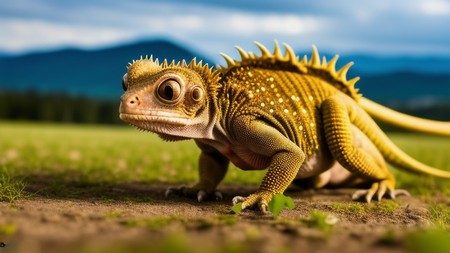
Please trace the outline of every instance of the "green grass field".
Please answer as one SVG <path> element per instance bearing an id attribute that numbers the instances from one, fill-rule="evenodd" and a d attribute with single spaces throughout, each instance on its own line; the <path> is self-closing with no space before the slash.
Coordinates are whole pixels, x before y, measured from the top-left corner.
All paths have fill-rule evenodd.
<path id="1" fill-rule="evenodd" d="M 119 202 L 124 201 L 152 203 L 146 192 L 118 192 L 113 190 L 127 183 L 148 185 L 164 183 L 168 185 L 187 184 L 197 182 L 197 162 L 199 151 L 192 140 L 173 143 L 163 142 L 156 135 L 137 131 L 131 127 L 122 126 L 72 125 L 18 122 L 0 122 L 0 201 L 13 202 L 17 200 L 43 196 L 50 199 L 94 199 L 102 203 Z M 448 240 L 450 225 L 450 207 L 447 200 L 450 195 L 449 181 L 422 175 L 415 175 L 392 168 L 398 183 L 398 188 L 405 188 L 414 196 L 429 204 L 428 209 L 432 226 L 428 230 L 414 232 L 407 235 L 405 242 L 410 252 L 430 252 L 430 245 L 440 245 L 446 249 L 450 247 Z M 390 136 L 403 150 L 420 161 L 444 170 L 450 170 L 450 138 L 402 133 L 390 134 Z M 332 212 L 348 214 L 350 216 L 366 215 L 370 213 L 387 213 L 392 215 L 399 206 L 396 201 L 386 201 L 379 205 L 370 205 L 354 202 L 329 204 Z M 232 166 L 229 170 L 224 183 L 238 185 L 258 185 L 266 171 L 242 171 Z M 162 226 L 174 217 L 170 216 L 148 220 L 142 225 L 140 220 L 125 220 L 127 225 L 145 226 Z M 16 226 L 8 223 L 0 226 L 0 235 L 14 234 Z M 112 220 L 122 215 L 118 210 L 104 214 Z M 307 225 L 322 228 L 321 220 L 316 217 Z M 385 242 L 394 240 L 390 234 L 386 234 Z M 238 222 L 236 216 L 229 216 L 233 222 Z M 127 246 L 123 249 L 114 252 L 128 252 Z M 178 236 L 179 231 L 168 236 Z M 445 204 L 438 200 L 447 199 Z M 323 220 L 321 212 L 317 216 Z M 282 219 L 279 224 L 284 224 Z M 271 222 L 265 221 L 270 226 Z"/>
<path id="2" fill-rule="evenodd" d="M 27 183 L 51 178 L 51 183 L 46 190 L 62 191 L 67 183 L 100 186 L 106 184 L 113 184 L 130 182 L 155 183 L 194 183 L 197 179 L 197 162 L 199 151 L 193 141 L 184 141 L 172 143 L 162 141 L 156 135 L 137 131 L 131 127 L 119 126 L 72 125 L 14 122 L 0 122 L 0 168 L 9 179 L 20 179 Z M 423 162 L 441 169 L 450 170 L 450 138 L 446 137 L 396 133 L 390 135 L 393 141 L 410 155 Z M 415 195 L 426 196 L 441 194 L 450 195 L 450 188 L 447 181 L 421 175 L 415 175 L 392 169 L 398 181 L 398 187 L 405 188 Z M 265 171 L 243 171 L 231 166 L 224 183 L 243 184 L 258 184 Z"/>

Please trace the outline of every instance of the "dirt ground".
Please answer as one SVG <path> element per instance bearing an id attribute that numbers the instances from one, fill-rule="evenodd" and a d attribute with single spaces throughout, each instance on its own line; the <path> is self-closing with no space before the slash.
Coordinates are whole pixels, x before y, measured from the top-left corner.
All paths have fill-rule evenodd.
<path id="1" fill-rule="evenodd" d="M 163 193 L 168 185 L 125 184 L 110 189 L 112 196 L 131 196 L 135 194 L 148 195 L 148 201 L 128 201 L 124 198 L 102 198 L 98 196 L 56 197 L 36 194 L 30 198 L 12 203 L 0 202 L 0 224 L 13 224 L 15 232 L 10 235 L 0 235 L 1 253 L 6 252 L 134 252 L 138 249 L 149 252 L 336 252 L 406 252 L 405 234 L 410 231 L 419 229 L 428 225 L 430 215 L 425 204 L 414 197 L 398 197 L 398 205 L 393 212 L 369 212 L 365 213 L 334 210 L 332 204 L 341 203 L 345 204 L 352 203 L 350 197 L 353 190 L 288 191 L 285 195 L 292 196 L 296 205 L 295 210 L 284 210 L 277 220 L 261 215 L 254 211 L 245 211 L 237 216 L 230 215 L 231 198 L 236 195 L 245 195 L 251 193 L 255 188 L 249 187 L 224 185 L 220 189 L 224 194 L 224 200 L 201 203 L 179 197 L 165 198 Z M 332 231 L 327 233 L 317 228 L 307 226 L 299 221 L 307 218 L 312 210 L 319 210 L 334 215 L 338 220 Z M 377 202 L 369 204 L 376 206 Z"/>

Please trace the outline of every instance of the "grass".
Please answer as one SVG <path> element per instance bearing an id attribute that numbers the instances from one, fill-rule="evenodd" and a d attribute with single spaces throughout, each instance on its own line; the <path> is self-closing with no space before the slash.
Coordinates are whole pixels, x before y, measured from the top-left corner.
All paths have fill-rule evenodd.
<path id="1" fill-rule="evenodd" d="M 400 203 L 396 201 L 392 200 L 385 200 L 369 204 L 365 203 L 356 202 L 344 203 L 335 203 L 329 204 L 329 208 L 334 211 L 340 213 L 347 215 L 357 216 L 360 217 L 372 213 L 388 214 L 390 215 L 394 214 L 397 209 L 400 205 Z"/>
<path id="2" fill-rule="evenodd" d="M 152 230 L 160 230 L 165 228 L 174 223 L 179 223 L 186 227 L 194 228 L 199 229 L 203 229 L 210 228 L 214 226 L 222 226 L 233 225 L 238 222 L 238 218 L 233 215 L 219 215 L 212 217 L 205 218 L 201 217 L 194 219 L 188 219 L 181 215 L 172 215 L 170 216 L 163 216 L 147 218 L 132 219 L 124 220 L 123 223 L 130 227 L 143 227 Z"/>
<path id="3" fill-rule="evenodd" d="M 28 183 L 45 182 L 43 192 L 49 194 L 61 194 L 71 197 L 80 193 L 67 191 L 67 185 L 73 185 L 79 188 L 89 188 L 93 191 L 98 191 L 102 194 L 107 192 L 103 187 L 113 184 L 132 182 L 150 183 L 155 182 L 172 184 L 177 183 L 194 183 L 198 179 L 197 164 L 198 157 L 200 152 L 193 141 L 185 141 L 174 143 L 163 142 L 154 134 L 139 132 L 130 127 L 81 125 L 83 126 L 32 123 L 0 122 L 0 166 L 7 168 L 7 172 L 11 178 L 20 179 Z M 234 183 L 258 184 L 264 173 L 259 171 L 245 173 L 235 168 L 231 168 L 224 182 Z"/>
<path id="4" fill-rule="evenodd" d="M 19 193 L 22 186 L 21 182 L 33 183 L 44 180 L 46 189 L 41 190 L 48 194 L 61 194 L 69 197 L 86 192 L 68 191 L 68 184 L 84 190 L 88 188 L 92 191 L 98 191 L 100 196 L 108 193 L 108 184 L 132 182 L 150 183 L 154 182 L 175 184 L 176 183 L 194 183 L 197 179 L 197 160 L 200 152 L 193 141 L 185 141 L 174 143 L 163 142 L 154 134 L 139 132 L 130 127 L 83 125 L 63 125 L 39 123 L 9 122 L 0 122 L 0 164 L 7 172 L 7 178 L 1 178 L 3 184 L 9 184 L 13 192 Z M 448 155 L 450 148 L 450 138 L 410 134 L 393 134 L 389 136 L 403 149 L 417 159 L 438 168 L 450 170 L 450 159 Z M 419 176 L 397 170 L 393 170 L 398 181 L 398 188 L 407 188 L 414 196 L 432 196 L 439 192 L 446 195 L 450 195 L 450 188 L 447 181 L 425 176 Z M 225 183 L 258 185 L 265 171 L 242 171 L 232 166 L 224 181 Z M 5 201 L 10 201 L 8 196 Z"/>
<path id="5" fill-rule="evenodd" d="M 20 180 L 13 180 L 9 175 L 9 174 L 6 169 L 2 169 L 4 170 L 0 170 L 0 201 L 6 201 L 11 203 L 15 201 L 16 200 L 25 198 L 27 195 L 24 191 L 25 187 L 25 183 Z"/>
<path id="6" fill-rule="evenodd" d="M 303 223 L 312 228 L 316 228 L 320 230 L 326 235 L 330 234 L 334 226 L 338 221 L 338 219 L 334 216 L 330 214 L 317 210 L 312 210 L 309 215 L 308 219 L 303 220 Z"/>
<path id="7" fill-rule="evenodd" d="M 12 202 L 26 197 L 31 192 L 37 195 L 66 198 L 82 198 L 98 196 L 101 201 L 112 202 L 119 200 L 134 202 L 152 202 L 145 193 L 134 192 L 118 192 L 111 191 L 118 185 L 133 182 L 148 185 L 153 183 L 182 184 L 194 183 L 198 179 L 197 164 L 199 150 L 192 141 L 186 141 L 174 143 L 163 142 L 154 134 L 139 132 L 130 127 L 82 125 L 62 125 L 39 123 L 13 122 L 0 122 L 0 201 Z M 391 134 L 390 137 L 408 154 L 425 163 L 444 170 L 450 170 L 450 138 L 410 134 Z M 233 225 L 239 221 L 239 216 L 219 214 L 217 217 L 188 220 L 183 216 L 155 217 L 147 219 L 129 220 L 119 211 L 110 211 L 103 214 L 106 219 L 121 221 L 131 227 L 142 227 L 150 229 L 161 229 L 178 222 L 188 226 L 203 227 L 222 225 Z M 397 182 L 397 186 L 408 190 L 414 195 L 426 200 L 433 196 L 450 195 L 449 181 L 423 176 L 419 176 L 393 169 Z M 431 203 L 430 214 L 435 230 L 413 233 L 408 238 L 409 247 L 421 252 L 422 242 L 449 237 L 450 209 L 448 205 Z M 397 201 L 387 201 L 369 204 L 353 202 L 329 204 L 330 213 L 335 212 L 349 215 L 364 216 L 371 212 L 380 212 L 386 214 L 394 214 L 399 206 Z M 224 180 L 224 184 L 259 184 L 265 171 L 242 171 L 232 166 Z M 328 215 L 322 212 L 312 212 L 305 221 L 296 223 L 328 231 L 333 227 L 327 219 Z M 175 236 L 161 242 L 156 248 L 169 252 L 172 246 L 183 248 L 186 243 L 183 238 Z M 6 224 L 0 226 L 0 233 L 7 234 L 15 233 L 15 226 Z M 260 238 L 260 231 L 253 227 L 244 232 L 248 238 Z M 230 244 L 228 250 L 237 252 L 249 250 L 240 244 Z M 385 241 L 392 240 L 393 235 L 387 234 Z"/>

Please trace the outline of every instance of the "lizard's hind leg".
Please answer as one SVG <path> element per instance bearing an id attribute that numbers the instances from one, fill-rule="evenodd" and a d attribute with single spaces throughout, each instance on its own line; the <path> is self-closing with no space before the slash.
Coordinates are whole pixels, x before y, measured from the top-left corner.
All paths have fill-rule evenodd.
<path id="1" fill-rule="evenodd" d="M 326 141 L 329 149 L 335 159 L 345 168 L 364 180 L 372 182 L 371 187 L 367 190 L 362 190 L 355 192 L 352 199 L 358 199 L 365 196 L 366 201 L 370 202 L 376 193 L 379 201 L 387 192 L 392 199 L 397 195 L 408 193 L 403 190 L 395 190 L 395 180 L 392 174 L 388 170 L 385 162 L 382 156 L 375 146 L 366 135 L 370 128 L 376 125 L 370 117 L 352 101 L 340 96 L 335 96 L 323 101 L 322 107 L 323 123 Z"/>

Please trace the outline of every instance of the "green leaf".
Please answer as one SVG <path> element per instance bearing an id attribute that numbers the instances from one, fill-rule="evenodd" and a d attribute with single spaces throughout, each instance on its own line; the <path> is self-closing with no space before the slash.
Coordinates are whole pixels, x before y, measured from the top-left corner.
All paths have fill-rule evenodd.
<path id="1" fill-rule="evenodd" d="M 289 197 L 285 196 L 285 206 L 289 209 L 294 209 L 295 207 L 295 205 L 293 199 Z"/>
<path id="2" fill-rule="evenodd" d="M 242 203 L 238 203 L 234 205 L 233 204 L 232 210 L 235 214 L 239 214 L 242 210 Z"/>
<path id="3" fill-rule="evenodd" d="M 286 196 L 282 194 L 277 194 L 275 195 L 274 195 L 268 205 L 269 209 L 269 210 L 272 214 L 274 218 L 277 218 L 282 209 L 287 208 L 292 209 L 296 206 L 295 205 L 292 199 L 292 198 Z"/>

